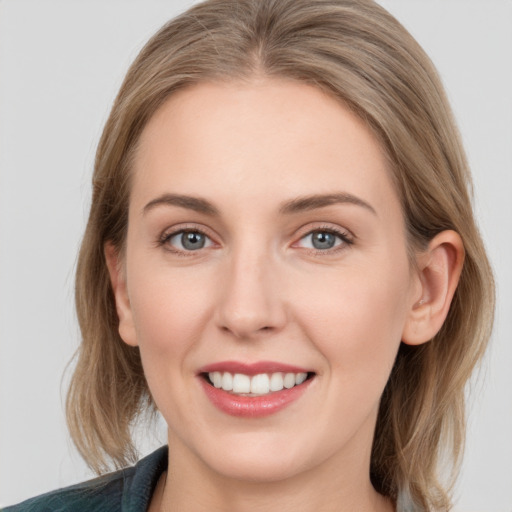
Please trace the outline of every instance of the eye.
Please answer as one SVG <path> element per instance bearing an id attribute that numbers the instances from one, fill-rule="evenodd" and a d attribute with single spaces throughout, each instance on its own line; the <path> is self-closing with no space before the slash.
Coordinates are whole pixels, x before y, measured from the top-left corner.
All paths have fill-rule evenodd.
<path id="1" fill-rule="evenodd" d="M 297 245 L 302 248 L 311 249 L 318 251 L 328 251 L 342 245 L 351 244 L 352 242 L 347 233 L 343 233 L 332 229 L 319 229 L 310 232 L 299 240 Z"/>
<path id="2" fill-rule="evenodd" d="M 195 251 L 211 246 L 213 243 L 211 239 L 205 234 L 197 230 L 182 230 L 177 232 L 169 234 L 164 237 L 163 243 L 172 246 L 173 249 L 186 252 Z"/>

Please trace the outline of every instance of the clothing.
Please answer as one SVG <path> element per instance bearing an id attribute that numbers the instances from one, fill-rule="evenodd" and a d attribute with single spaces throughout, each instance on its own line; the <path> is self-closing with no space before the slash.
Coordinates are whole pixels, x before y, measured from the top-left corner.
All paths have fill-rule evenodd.
<path id="1" fill-rule="evenodd" d="M 139 461 L 135 466 L 104 475 L 95 479 L 48 493 L 28 500 L 16 505 L 4 508 L 0 512 L 146 512 L 155 488 L 159 478 L 167 468 L 168 458 L 168 448 L 164 446 Z"/>

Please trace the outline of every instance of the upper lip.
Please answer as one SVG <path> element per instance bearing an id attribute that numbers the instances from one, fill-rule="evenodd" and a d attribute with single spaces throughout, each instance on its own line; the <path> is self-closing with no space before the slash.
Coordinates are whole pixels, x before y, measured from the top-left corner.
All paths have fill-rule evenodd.
<path id="1" fill-rule="evenodd" d="M 282 372 L 283 373 L 309 373 L 311 370 L 301 367 L 284 363 L 271 361 L 261 361 L 249 363 L 234 361 L 222 361 L 209 364 L 202 367 L 198 370 L 198 374 L 214 372 L 221 372 L 238 373 L 252 376 L 257 374 Z"/>

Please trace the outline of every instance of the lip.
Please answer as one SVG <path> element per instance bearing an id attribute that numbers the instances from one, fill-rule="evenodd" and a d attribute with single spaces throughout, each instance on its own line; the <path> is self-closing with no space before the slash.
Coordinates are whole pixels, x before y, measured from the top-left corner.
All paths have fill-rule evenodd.
<path id="1" fill-rule="evenodd" d="M 278 372 L 287 373 L 309 373 L 313 370 L 278 362 L 268 361 L 260 361 L 252 363 L 244 363 L 236 361 L 224 361 L 220 362 L 209 364 L 199 369 L 197 374 L 207 373 L 216 371 L 234 373 L 240 373 L 251 376 L 264 373 L 274 373 Z"/>
<path id="2" fill-rule="evenodd" d="M 213 386 L 204 378 L 204 374 L 214 371 L 236 373 L 241 373 L 252 376 L 257 374 L 278 372 L 289 373 L 313 373 L 304 368 L 276 362 L 264 361 L 253 363 L 244 363 L 232 361 L 225 361 L 207 365 L 201 368 L 198 373 L 198 378 L 206 395 L 213 405 L 223 412 L 232 416 L 247 418 L 259 418 L 275 414 L 298 400 L 308 388 L 313 379 L 308 379 L 301 384 L 288 389 L 284 388 L 283 390 L 270 393 L 266 395 L 254 396 L 246 396 L 236 395 Z"/>

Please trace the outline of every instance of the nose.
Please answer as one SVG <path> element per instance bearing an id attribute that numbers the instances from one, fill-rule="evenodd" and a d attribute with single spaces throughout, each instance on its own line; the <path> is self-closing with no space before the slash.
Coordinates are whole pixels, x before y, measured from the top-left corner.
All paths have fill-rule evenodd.
<path id="1" fill-rule="evenodd" d="M 280 284 L 279 268 L 268 254 L 249 254 L 245 253 L 234 256 L 226 266 L 226 272 L 220 277 L 220 298 L 217 310 L 217 322 L 221 330 L 228 332 L 239 339 L 249 339 L 281 330 L 286 322 L 286 310 Z"/>

